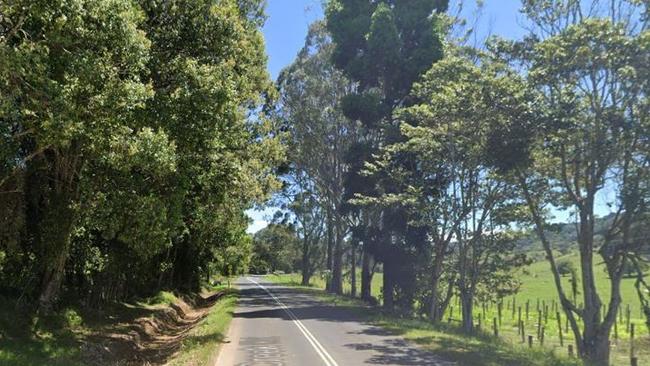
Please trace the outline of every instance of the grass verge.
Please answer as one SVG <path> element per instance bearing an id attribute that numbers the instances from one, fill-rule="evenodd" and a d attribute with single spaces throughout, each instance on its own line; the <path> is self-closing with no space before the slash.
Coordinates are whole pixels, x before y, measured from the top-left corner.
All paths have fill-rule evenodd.
<path id="1" fill-rule="evenodd" d="M 87 331 L 77 310 L 73 308 L 66 308 L 53 315 L 39 317 L 24 309 L 25 305 L 16 303 L 15 299 L 0 296 L 0 366 L 18 366 L 37 365 L 70 366 L 82 365 L 80 358 L 80 340 Z"/>

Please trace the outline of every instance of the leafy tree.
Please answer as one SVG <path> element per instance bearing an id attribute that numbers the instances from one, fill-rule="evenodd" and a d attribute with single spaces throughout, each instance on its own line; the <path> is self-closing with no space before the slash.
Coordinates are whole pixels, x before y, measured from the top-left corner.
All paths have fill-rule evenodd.
<path id="1" fill-rule="evenodd" d="M 355 93 L 343 99 L 343 111 L 347 117 L 361 122 L 365 130 L 364 137 L 353 149 L 356 155 L 370 161 L 382 142 L 392 142 L 399 137 L 399 130 L 391 115 L 396 107 L 408 104 L 407 97 L 413 83 L 436 61 L 442 57 L 442 45 L 437 14 L 446 10 L 448 1 L 422 0 L 405 2 L 393 1 L 339 0 L 327 3 L 327 26 L 336 45 L 332 56 L 334 64 L 351 80 L 357 83 Z M 409 250 L 387 244 L 392 234 L 398 235 L 400 241 L 416 246 L 424 233 L 412 227 L 409 231 L 413 237 L 405 236 L 404 210 L 385 210 L 378 214 L 368 214 L 364 216 L 368 227 L 367 233 L 380 233 L 380 235 L 366 235 L 363 250 L 374 248 L 384 264 L 384 307 L 393 308 L 393 296 L 398 284 L 407 289 L 413 282 L 409 264 L 398 264 L 400 260 L 408 260 Z M 333 277 L 333 291 L 340 291 L 341 277 L 340 267 L 334 266 Z M 404 303 L 408 308 L 412 302 L 410 291 L 406 291 Z M 395 282 L 396 274 L 405 269 L 403 280 Z M 347 186 L 348 195 L 352 196 L 357 186 Z M 375 189 L 376 182 L 369 182 L 368 188 Z M 360 171 L 351 170 L 348 174 L 353 177 Z M 368 283 L 362 283 L 362 289 L 369 289 Z M 364 275 L 361 280 L 368 280 L 370 276 Z M 378 239 L 373 243 L 369 243 L 372 238 Z M 368 269 L 364 267 L 363 272 L 367 273 Z M 353 178 L 347 181 L 353 183 Z"/>
<path id="2" fill-rule="evenodd" d="M 260 273 L 272 272 L 279 270 L 289 273 L 293 271 L 301 261 L 299 246 L 299 240 L 292 226 L 273 223 L 256 233 L 253 238 L 253 256 L 251 266 L 258 268 Z"/>
<path id="3" fill-rule="evenodd" d="M 322 267 L 325 251 L 323 247 L 323 241 L 326 228 L 326 223 L 323 219 L 324 213 L 322 202 L 322 198 L 318 194 L 311 183 L 311 181 L 306 175 L 294 176 L 294 183 L 287 195 L 290 197 L 290 203 L 284 206 L 288 211 L 282 221 L 291 222 L 296 229 L 300 243 L 300 255 L 301 281 L 302 285 L 309 285 L 311 278 L 318 269 Z"/>
<path id="4" fill-rule="evenodd" d="M 445 262 L 454 261 L 449 287 L 454 284 L 460 295 L 463 312 L 463 326 L 466 332 L 473 332 L 473 304 L 482 284 L 504 283 L 511 267 L 525 263 L 522 257 L 510 254 L 516 242 L 509 228 L 516 220 L 518 201 L 516 191 L 493 166 L 489 155 L 491 119 L 498 120 L 526 112 L 513 110 L 509 102 L 530 98 L 521 79 L 486 61 L 480 68 L 464 57 L 450 56 L 434 65 L 414 87 L 412 97 L 416 101 L 414 105 L 397 111 L 405 141 L 384 147 L 385 160 L 369 165 L 374 173 L 388 172 L 398 188 L 380 197 L 377 202 L 391 207 L 400 203 L 411 209 L 412 225 L 425 228 L 432 247 L 432 265 L 427 268 L 430 272 L 431 293 L 429 314 L 432 320 L 439 321 L 449 300 L 450 293 L 440 291 Z M 400 160 L 406 155 L 419 169 L 405 169 Z"/>
<path id="5" fill-rule="evenodd" d="M 0 4 L 3 24 L 0 42 L 0 92 L 3 101 L 0 107 L 0 121 L 9 128 L 10 150 L 4 151 L 3 162 L 12 162 L 10 166 L 5 165 L 0 187 L 24 171 L 26 201 L 26 240 L 38 258 L 38 270 L 41 286 L 39 301 L 42 310 L 49 310 L 58 297 L 70 248 L 71 236 L 79 215 L 80 194 L 84 183 L 93 176 L 86 169 L 90 161 L 101 159 L 112 151 L 112 141 L 124 139 L 138 139 L 138 129 L 131 125 L 135 112 L 151 94 L 151 90 L 140 78 L 148 58 L 150 43 L 139 28 L 143 15 L 132 1 L 98 1 L 50 1 L 30 2 L 18 1 Z"/>
<path id="6" fill-rule="evenodd" d="M 621 302 L 620 285 L 629 254 L 637 249 L 637 242 L 631 240 L 631 230 L 647 207 L 648 150 L 647 139 L 648 130 L 647 91 L 648 33 L 646 23 L 637 19 L 644 9 L 638 2 L 617 1 L 600 14 L 591 13 L 588 19 L 583 2 L 573 1 L 550 2 L 531 0 L 524 2 L 524 12 L 532 22 L 535 33 L 524 42 L 504 47 L 509 55 L 526 68 L 529 81 L 544 97 L 538 115 L 546 117 L 531 126 L 529 121 L 518 121 L 533 128 L 518 128 L 506 138 L 499 138 L 505 145 L 525 141 L 530 151 L 514 155 L 524 158 L 502 161 L 515 171 L 532 220 L 547 256 L 562 305 L 575 336 L 579 354 L 590 364 L 609 365 L 609 335 Z M 579 270 L 582 287 L 582 307 L 569 299 L 564 290 L 551 244 L 547 236 L 547 213 L 552 208 L 567 210 L 575 219 L 580 262 Z M 600 192 L 607 187 L 616 192 L 616 199 L 606 202 L 615 215 L 603 231 L 603 241 L 596 241 L 595 214 Z M 595 253 L 603 259 L 609 276 L 611 294 L 604 305 L 596 286 L 593 266 Z M 603 318 L 603 307 L 607 309 Z"/>
<path id="7" fill-rule="evenodd" d="M 576 273 L 576 267 L 574 263 L 570 260 L 569 259 L 565 259 L 563 260 L 559 260 L 557 263 L 558 272 L 562 275 L 564 276 L 571 275 L 575 273 Z"/>
<path id="8" fill-rule="evenodd" d="M 201 276 L 200 270 L 212 257 L 212 247 L 218 242 L 224 249 L 235 244 L 247 223 L 240 214 L 253 200 L 262 201 L 270 190 L 278 186 L 269 170 L 274 161 L 282 159 L 282 151 L 272 139 L 268 139 L 268 121 L 261 115 L 257 124 L 248 124 L 245 111 L 260 104 L 264 95 L 271 95 L 271 85 L 265 69 L 263 39 L 259 28 L 262 16 L 252 1 L 245 2 L 245 8 L 235 1 L 186 0 L 176 4 L 163 1 L 145 2 L 143 7 L 147 15 L 146 30 L 153 43 L 149 68 L 155 95 L 142 115 L 143 119 L 159 124 L 175 141 L 178 154 L 178 168 L 170 204 L 178 210 L 176 214 L 182 221 L 177 229 L 172 255 L 169 260 L 175 269 L 167 274 L 178 285 L 194 287 Z"/>
<path id="9" fill-rule="evenodd" d="M 261 27 L 264 18 L 261 0 L 188 0 L 174 1 L 73 0 L 0 3 L 0 182 L 0 251 L 7 254 L 1 277 L 2 286 L 38 296 L 42 310 L 50 309 L 63 288 L 74 295 L 100 301 L 113 300 L 165 287 L 195 290 L 214 267 L 231 274 L 245 272 L 251 252 L 251 242 L 245 231 L 248 221 L 243 210 L 264 201 L 279 185 L 273 171 L 285 152 L 262 106 L 276 97 L 267 73 Z M 39 295 L 31 293 L 37 282 L 42 283 Z"/>
<path id="10" fill-rule="evenodd" d="M 288 156 L 290 171 L 287 177 L 287 194 L 293 202 L 287 207 L 295 215 L 296 227 L 303 241 L 303 282 L 307 284 L 313 272 L 314 260 L 321 235 L 318 214 L 323 214 L 328 244 L 327 253 L 327 269 L 339 268 L 333 272 L 341 274 L 342 242 L 349 231 L 350 217 L 344 209 L 344 174 L 348 169 L 347 152 L 351 144 L 358 139 L 356 124 L 343 116 L 339 102 L 351 91 L 352 85 L 330 61 L 334 47 L 323 23 L 317 22 L 311 25 L 304 46 L 293 63 L 281 72 L 278 81 L 281 96 L 279 110 L 279 115 L 288 133 Z M 341 286 L 333 291 L 341 293 Z M 335 282 L 342 280 L 338 276 Z"/>

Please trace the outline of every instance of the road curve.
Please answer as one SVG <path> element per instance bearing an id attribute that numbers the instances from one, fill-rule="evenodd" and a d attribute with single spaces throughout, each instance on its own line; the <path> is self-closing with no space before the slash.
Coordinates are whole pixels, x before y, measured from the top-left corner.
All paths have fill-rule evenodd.
<path id="1" fill-rule="evenodd" d="M 338 366 L 369 365 L 417 365 L 450 366 L 456 364 L 441 360 L 438 356 L 422 350 L 407 342 L 402 338 L 384 329 L 363 322 L 357 311 L 343 306 L 328 305 L 296 289 L 274 284 L 258 276 L 241 277 L 236 283 L 240 293 L 238 306 L 234 313 L 230 329 L 215 365 L 220 366 Z"/>

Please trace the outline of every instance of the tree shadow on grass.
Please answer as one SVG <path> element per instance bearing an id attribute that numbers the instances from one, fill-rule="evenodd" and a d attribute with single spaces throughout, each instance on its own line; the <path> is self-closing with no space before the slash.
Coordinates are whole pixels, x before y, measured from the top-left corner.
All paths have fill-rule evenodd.
<path id="1" fill-rule="evenodd" d="M 415 343 L 433 349 L 435 353 L 446 359 L 457 360 L 461 366 L 538 366 L 542 365 L 549 366 L 554 365 L 558 366 L 579 365 L 579 361 L 562 358 L 556 356 L 546 350 L 541 350 L 537 348 L 529 349 L 521 347 L 514 347 L 499 340 L 488 340 L 466 337 L 422 336 L 410 339 Z"/>
<path id="2" fill-rule="evenodd" d="M 393 365 L 416 366 L 424 365 L 437 366 L 451 366 L 458 365 L 454 362 L 446 361 L 444 357 L 434 353 L 414 347 L 403 339 L 388 339 L 378 343 L 358 343 L 344 345 L 347 347 L 359 351 L 374 351 L 371 357 L 365 361 L 366 364 L 385 365 Z"/>

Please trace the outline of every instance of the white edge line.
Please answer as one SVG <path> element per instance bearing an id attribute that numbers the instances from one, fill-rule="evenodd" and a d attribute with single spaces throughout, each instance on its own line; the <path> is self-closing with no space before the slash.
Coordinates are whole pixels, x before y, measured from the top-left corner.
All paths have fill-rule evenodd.
<path id="1" fill-rule="evenodd" d="M 253 283 L 265 291 L 270 297 L 276 301 L 285 312 L 289 315 L 293 322 L 309 342 L 316 351 L 327 366 L 339 366 L 330 354 L 329 354 L 316 338 L 286 305 L 283 303 L 266 288 L 251 278 L 247 277 L 247 280 Z"/>

